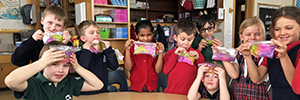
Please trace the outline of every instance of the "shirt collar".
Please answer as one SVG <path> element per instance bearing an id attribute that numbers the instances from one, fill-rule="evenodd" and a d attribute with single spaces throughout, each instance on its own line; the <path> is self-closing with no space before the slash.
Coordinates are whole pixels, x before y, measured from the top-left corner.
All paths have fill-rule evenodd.
<path id="1" fill-rule="evenodd" d="M 39 72 L 37 76 L 35 77 L 43 83 L 48 82 L 46 83 L 50 82 L 52 81 L 50 81 L 46 78 L 43 76 L 42 72 Z M 68 75 L 60 82 L 58 83 L 63 83 L 67 81 L 66 77 L 68 77 Z"/>

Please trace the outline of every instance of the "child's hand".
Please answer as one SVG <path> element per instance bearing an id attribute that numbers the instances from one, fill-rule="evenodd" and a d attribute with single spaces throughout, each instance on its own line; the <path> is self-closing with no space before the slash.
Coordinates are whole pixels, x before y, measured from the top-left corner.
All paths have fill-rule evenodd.
<path id="1" fill-rule="evenodd" d="M 128 40 L 127 40 L 125 44 L 125 48 L 128 50 L 130 50 L 131 46 L 133 45 L 135 41 L 132 39 Z"/>
<path id="2" fill-rule="evenodd" d="M 65 59 L 65 51 L 57 51 L 57 50 L 56 48 L 52 48 L 48 50 L 43 53 L 43 55 L 40 60 L 42 63 L 46 64 L 45 68 L 46 66 L 51 64 Z"/>
<path id="3" fill-rule="evenodd" d="M 189 53 L 191 56 L 196 58 L 197 60 L 199 57 L 199 55 L 197 51 L 190 51 Z"/>
<path id="4" fill-rule="evenodd" d="M 174 52 L 177 56 L 179 53 L 183 53 L 186 52 L 186 49 L 182 47 L 178 47 Z"/>
<path id="5" fill-rule="evenodd" d="M 83 50 L 84 49 L 90 50 L 90 48 L 92 45 L 92 43 L 88 41 L 87 41 L 83 44 L 82 48 L 83 46 Z"/>
<path id="6" fill-rule="evenodd" d="M 40 30 L 36 31 L 32 36 L 32 37 L 35 41 L 42 40 L 44 35 L 44 34 L 45 33 Z"/>
<path id="7" fill-rule="evenodd" d="M 76 70 L 80 65 L 79 65 L 75 54 L 73 52 L 70 56 L 70 62 L 72 66 L 72 67 L 74 70 L 75 72 Z"/>
<path id="8" fill-rule="evenodd" d="M 237 49 L 242 55 L 246 57 L 247 56 L 251 56 L 250 48 L 251 44 L 247 43 L 242 43 Z"/>
<path id="9" fill-rule="evenodd" d="M 273 39 L 271 39 L 272 43 L 273 41 L 274 43 L 277 47 L 275 49 L 278 53 L 277 57 L 278 55 L 278 58 L 281 58 L 285 56 L 288 56 L 287 51 L 287 45 L 283 43 L 280 41 Z"/>
<path id="10" fill-rule="evenodd" d="M 225 72 L 224 69 L 223 69 L 219 67 L 215 67 L 214 69 L 216 74 L 217 73 L 219 77 L 219 80 L 226 80 Z"/>
<path id="11" fill-rule="evenodd" d="M 160 42 L 156 42 L 158 43 L 154 43 L 157 45 L 158 53 L 161 54 L 163 53 L 165 49 L 163 44 Z"/>
<path id="12" fill-rule="evenodd" d="M 198 75 L 197 73 L 198 77 L 200 75 L 202 75 L 202 77 L 205 72 L 209 72 L 209 66 L 208 68 L 207 64 L 205 64 L 201 66 L 198 68 Z"/>
<path id="13" fill-rule="evenodd" d="M 68 31 L 64 31 L 63 34 L 63 41 L 61 41 L 65 44 L 66 44 L 70 41 L 71 37 L 71 36 Z"/>
<path id="14" fill-rule="evenodd" d="M 111 45 L 109 41 L 106 41 L 100 40 L 100 43 L 101 41 L 104 45 L 105 44 L 106 49 L 110 47 Z"/>
<path id="15" fill-rule="evenodd" d="M 215 46 L 219 47 L 222 47 L 222 43 L 219 39 L 215 38 L 217 39 L 214 39 L 212 45 L 213 43 L 213 47 L 217 47 Z"/>
<path id="16" fill-rule="evenodd" d="M 201 50 L 207 46 L 207 41 L 203 39 L 202 39 L 198 45 L 198 50 L 201 51 L 203 51 Z"/>

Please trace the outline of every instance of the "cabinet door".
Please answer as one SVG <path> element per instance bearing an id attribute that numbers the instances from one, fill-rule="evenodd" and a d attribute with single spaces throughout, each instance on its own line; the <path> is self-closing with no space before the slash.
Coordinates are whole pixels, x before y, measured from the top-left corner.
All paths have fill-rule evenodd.
<path id="1" fill-rule="evenodd" d="M 0 88 L 2 88 L 7 87 L 4 82 L 5 77 L 12 71 L 18 67 L 10 63 L 0 63 Z"/>

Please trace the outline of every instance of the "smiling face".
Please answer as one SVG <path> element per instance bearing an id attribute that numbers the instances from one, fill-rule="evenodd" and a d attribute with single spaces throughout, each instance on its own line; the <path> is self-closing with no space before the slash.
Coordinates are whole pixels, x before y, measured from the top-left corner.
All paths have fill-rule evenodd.
<path id="1" fill-rule="evenodd" d="M 274 33 L 275 39 L 280 41 L 287 45 L 296 41 L 299 40 L 300 27 L 298 23 L 295 20 L 289 19 L 285 17 L 280 17 L 276 22 L 274 28 Z"/>
<path id="2" fill-rule="evenodd" d="M 211 26 L 208 22 L 202 27 L 204 28 L 199 29 L 200 35 L 204 38 L 211 38 L 213 36 L 214 32 L 216 29 L 216 27 L 212 25 Z"/>
<path id="3" fill-rule="evenodd" d="M 64 22 L 65 24 L 64 20 L 58 20 L 58 18 L 56 18 L 54 14 L 48 14 L 48 15 L 43 18 L 42 16 L 41 21 L 41 23 L 43 26 L 44 31 L 47 32 L 53 33 L 54 32 L 62 31 L 64 30 L 66 26 L 64 26 Z"/>
<path id="4" fill-rule="evenodd" d="M 50 81 L 51 81 L 55 84 L 57 84 L 58 83 L 68 75 L 69 67 L 70 67 L 70 63 L 65 63 L 58 62 L 54 63 L 46 67 L 45 68 L 43 71 L 44 72 L 43 75 L 44 77 Z"/>
<path id="5" fill-rule="evenodd" d="M 153 32 L 151 32 L 149 27 L 145 27 L 147 28 L 141 28 L 140 27 L 139 32 L 136 37 L 137 37 L 137 39 L 141 42 L 151 42 L 153 38 L 154 35 Z"/>
<path id="6" fill-rule="evenodd" d="M 84 30 L 84 35 L 83 35 L 80 37 L 83 42 L 90 42 L 91 43 L 95 40 L 100 40 L 101 38 L 100 34 L 98 33 L 100 32 L 98 28 L 99 27 L 96 27 L 92 25 L 91 25 Z"/>
<path id="7" fill-rule="evenodd" d="M 254 25 L 250 26 L 244 29 L 242 33 L 243 34 L 239 34 L 240 38 L 243 42 L 243 43 L 255 41 L 261 41 L 262 39 L 261 40 L 261 35 L 259 27 L 257 25 Z"/>
<path id="8" fill-rule="evenodd" d="M 204 76 L 202 80 L 203 83 L 207 90 L 211 91 L 215 91 L 215 90 L 219 89 L 219 79 L 217 74 L 214 74 L 207 72 L 204 74 Z"/>
<path id="9" fill-rule="evenodd" d="M 186 49 L 187 51 L 189 49 L 195 37 L 195 35 L 194 34 L 188 35 L 188 34 L 184 32 L 180 32 L 178 35 L 174 35 L 174 38 L 177 43 L 178 48 L 179 47 L 182 47 Z"/>

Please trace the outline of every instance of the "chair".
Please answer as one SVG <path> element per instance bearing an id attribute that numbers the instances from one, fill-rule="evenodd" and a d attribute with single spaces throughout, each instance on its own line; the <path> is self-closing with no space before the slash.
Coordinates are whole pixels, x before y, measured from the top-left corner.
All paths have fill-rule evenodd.
<path id="1" fill-rule="evenodd" d="M 120 91 L 128 91 L 128 87 L 126 78 L 125 71 L 123 70 L 110 70 L 108 73 L 108 85 L 114 84 L 115 83 L 120 85 Z"/>
<path id="2" fill-rule="evenodd" d="M 116 92 L 116 90 L 117 90 L 115 86 L 108 85 L 107 90 L 110 92 Z"/>
<path id="3" fill-rule="evenodd" d="M 167 86 L 166 77 L 167 77 L 164 73 L 160 73 L 159 75 L 158 73 L 158 90 L 159 92 L 163 92 Z M 162 91 L 159 89 L 162 88 Z"/>

